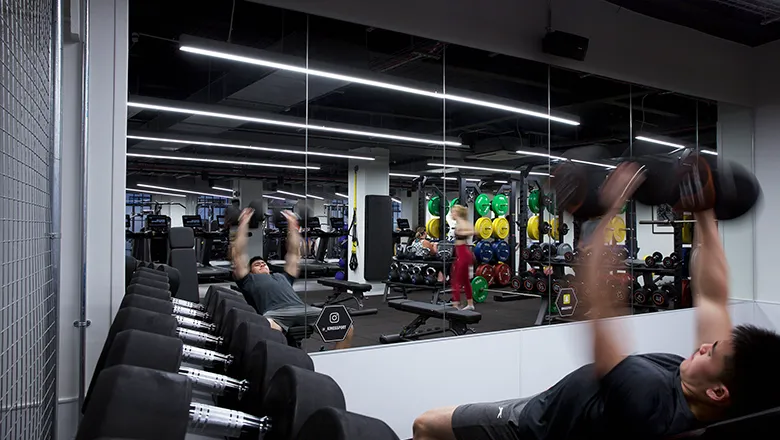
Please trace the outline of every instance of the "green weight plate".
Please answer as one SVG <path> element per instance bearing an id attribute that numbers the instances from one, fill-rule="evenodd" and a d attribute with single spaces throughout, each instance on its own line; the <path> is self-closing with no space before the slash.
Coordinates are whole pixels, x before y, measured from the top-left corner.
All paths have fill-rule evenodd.
<path id="1" fill-rule="evenodd" d="M 459 205 L 461 204 L 459 198 L 455 198 L 449 201 L 449 210 L 451 210 L 455 205 Z"/>
<path id="2" fill-rule="evenodd" d="M 439 216 L 439 201 L 440 199 L 438 195 L 431 197 L 428 203 L 428 210 L 430 214 L 435 216 Z"/>
<path id="3" fill-rule="evenodd" d="M 483 276 L 477 276 L 472 279 L 471 283 L 473 296 L 473 300 L 478 303 L 482 303 L 487 299 L 488 293 L 487 291 L 488 287 L 488 282 Z"/>
<path id="4" fill-rule="evenodd" d="M 482 217 L 487 215 L 490 210 L 491 202 L 489 196 L 485 194 L 479 194 L 475 201 L 475 207 L 477 214 Z"/>
<path id="5" fill-rule="evenodd" d="M 621 214 L 625 213 L 627 209 L 627 203 L 623 205 L 620 211 Z"/>
<path id="6" fill-rule="evenodd" d="M 509 210 L 509 202 L 507 197 L 503 194 L 496 194 L 493 199 L 491 204 L 491 208 L 496 215 L 500 216 L 504 216 L 508 214 Z"/>
<path id="7" fill-rule="evenodd" d="M 539 213 L 539 190 L 532 190 L 528 196 L 528 206 L 531 211 L 535 214 Z"/>

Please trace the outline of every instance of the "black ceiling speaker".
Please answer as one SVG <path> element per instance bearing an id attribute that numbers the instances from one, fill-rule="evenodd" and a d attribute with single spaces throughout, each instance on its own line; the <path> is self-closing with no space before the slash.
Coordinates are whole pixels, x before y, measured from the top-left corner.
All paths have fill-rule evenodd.
<path id="1" fill-rule="evenodd" d="M 543 39 L 543 51 L 548 54 L 573 59 L 584 62 L 588 48 L 589 39 L 578 35 L 560 31 L 549 31 Z"/>

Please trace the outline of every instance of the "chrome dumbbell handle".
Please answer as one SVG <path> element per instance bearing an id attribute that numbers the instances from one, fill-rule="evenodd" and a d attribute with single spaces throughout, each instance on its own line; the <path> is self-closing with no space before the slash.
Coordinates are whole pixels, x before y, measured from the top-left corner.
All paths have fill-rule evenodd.
<path id="1" fill-rule="evenodd" d="M 186 367 L 179 367 L 179 373 L 189 378 L 193 385 L 193 388 L 206 393 L 219 396 L 225 395 L 228 390 L 233 391 L 240 400 L 248 389 L 248 385 L 247 381 L 239 380 L 226 376 L 215 373 L 195 369 Z"/>
<path id="2" fill-rule="evenodd" d="M 192 309 L 199 311 L 205 311 L 206 309 L 204 305 L 198 303 L 180 299 L 171 297 L 171 302 L 175 305 Z"/>
<path id="3" fill-rule="evenodd" d="M 260 418 L 241 412 L 193 402 L 190 405 L 188 430 L 190 433 L 208 436 L 237 438 L 251 435 L 255 436 L 260 433 L 266 433 L 270 428 L 270 424 L 268 418 Z"/>
<path id="4" fill-rule="evenodd" d="M 199 365 L 210 368 L 222 367 L 225 369 L 234 362 L 232 356 L 194 346 L 184 345 L 182 349 L 182 360 L 190 363 Z"/>
<path id="5" fill-rule="evenodd" d="M 205 322 L 195 319 L 177 315 L 173 315 L 177 321 L 178 325 L 184 328 L 197 331 L 212 332 L 216 332 L 216 326 L 213 324 Z"/>
<path id="6" fill-rule="evenodd" d="M 223 338 L 207 334 L 202 332 L 179 327 L 176 329 L 178 337 L 187 342 L 200 347 L 220 347 L 223 343 Z"/>
<path id="7" fill-rule="evenodd" d="M 210 321 L 210 317 L 208 313 L 203 311 L 200 311 L 183 306 L 175 304 L 173 306 L 173 314 L 206 321 Z"/>

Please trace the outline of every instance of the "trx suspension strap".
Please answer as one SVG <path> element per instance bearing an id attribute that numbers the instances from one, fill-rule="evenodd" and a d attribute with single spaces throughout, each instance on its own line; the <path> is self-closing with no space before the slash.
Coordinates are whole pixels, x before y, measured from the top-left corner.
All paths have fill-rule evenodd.
<path id="1" fill-rule="evenodd" d="M 358 269 L 357 247 L 358 247 L 357 224 L 357 189 L 358 167 L 356 165 L 354 169 L 353 188 L 353 216 L 349 231 L 352 236 L 352 242 L 351 255 L 349 263 L 349 268 L 354 271 Z"/>

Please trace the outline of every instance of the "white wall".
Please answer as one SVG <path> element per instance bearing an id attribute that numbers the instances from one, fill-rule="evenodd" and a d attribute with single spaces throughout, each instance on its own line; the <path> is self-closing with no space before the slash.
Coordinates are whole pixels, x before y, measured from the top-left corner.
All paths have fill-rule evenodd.
<path id="1" fill-rule="evenodd" d="M 450 0 L 430 0 L 422 2 L 412 0 L 380 1 L 350 0 L 252 0 L 257 2 L 448 42 L 579 70 L 612 78 L 732 103 L 749 104 L 753 97 L 752 83 L 745 80 L 752 75 L 752 49 L 686 28 L 647 17 L 601 0 L 492 0 L 488 6 L 481 2 L 454 2 Z M 550 56 L 541 52 L 541 39 L 545 33 L 548 2 L 553 5 L 553 28 L 590 38 L 586 61 L 581 62 Z"/>
<path id="2" fill-rule="evenodd" d="M 751 212 L 738 219 L 719 223 L 723 244 L 730 268 L 730 292 L 732 297 L 742 299 L 754 299 L 755 281 L 757 275 L 755 262 L 756 242 L 755 228 L 757 216 L 756 210 Z M 718 141 L 719 161 L 725 161 L 738 164 L 755 173 L 753 136 L 754 124 L 753 112 L 752 108 L 720 103 L 718 107 Z"/>
<path id="3" fill-rule="evenodd" d="M 642 259 L 645 255 L 649 255 L 656 251 L 661 252 L 665 257 L 674 251 L 674 237 L 672 233 L 672 228 L 662 227 L 657 227 L 656 231 L 669 232 L 671 234 L 663 234 L 653 233 L 653 225 L 644 225 L 638 224 L 640 220 L 649 220 L 653 219 L 653 209 L 655 208 L 636 203 L 637 230 L 637 242 L 639 250 L 638 254 L 638 258 Z"/>
<path id="4" fill-rule="evenodd" d="M 591 362 L 589 324 L 582 322 L 432 340 L 377 347 L 367 347 L 338 352 L 324 352 L 312 354 L 316 371 L 332 376 L 344 391 L 348 410 L 381 419 L 390 425 L 401 438 L 410 438 L 413 419 L 430 408 L 474 402 L 489 401 L 528 396 L 545 390 L 575 368 Z M 627 351 L 632 353 L 665 352 L 688 356 L 695 347 L 693 309 L 617 318 L 611 321 L 628 335 Z M 755 315 L 754 302 L 739 302 L 731 305 L 730 310 L 735 324 L 753 322 Z M 446 374 L 424 374 L 425 368 L 398 368 L 398 361 L 406 359 L 421 367 L 446 366 Z M 371 379 L 355 371 L 371 371 Z M 387 380 L 374 380 L 378 376 Z"/>
<path id="5" fill-rule="evenodd" d="M 195 209 L 187 213 L 187 198 L 176 197 L 157 195 L 152 195 L 152 201 L 166 203 L 164 202 L 178 203 L 173 205 L 165 205 L 161 206 L 160 215 L 166 215 L 170 217 L 172 227 L 179 227 L 183 226 L 182 219 L 183 215 L 195 215 Z M 183 207 L 176 204 L 184 205 Z"/>

